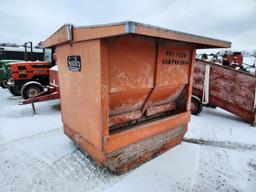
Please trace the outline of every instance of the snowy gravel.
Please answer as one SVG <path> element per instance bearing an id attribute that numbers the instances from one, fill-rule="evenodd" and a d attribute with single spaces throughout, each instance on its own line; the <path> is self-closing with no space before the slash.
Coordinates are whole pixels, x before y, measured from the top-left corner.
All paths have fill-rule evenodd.
<path id="1" fill-rule="evenodd" d="M 78 149 L 69 138 L 66 137 L 63 132 L 59 108 L 60 102 L 59 100 L 40 103 L 35 104 L 37 112 L 34 116 L 30 105 L 17 105 L 21 98 L 11 96 L 7 90 L 0 89 L 0 99 L 2 107 L 0 113 L 0 192 L 7 192 L 11 191 L 22 192 L 28 192 L 32 191 L 41 192 L 53 191 L 64 192 L 77 191 L 75 192 L 94 191 L 102 191 L 110 187 L 123 177 L 113 175 L 106 170 L 100 168 L 85 154 Z"/>
<path id="2" fill-rule="evenodd" d="M 179 146 L 142 165 L 136 169 L 122 176 L 114 176 L 106 170 L 100 168 L 85 154 L 78 149 L 63 133 L 58 100 L 40 103 L 36 103 L 37 114 L 34 116 L 30 105 L 17 105 L 21 98 L 11 96 L 7 90 L 0 89 L 0 101 L 1 105 L 0 116 L 0 192 L 14 191 L 19 192 L 46 192 L 51 191 L 55 192 L 72 191 L 78 192 L 93 191 L 114 191 L 131 192 L 152 191 L 163 192 L 167 191 L 178 192 L 182 191 L 186 192 L 227 191 L 256 192 L 256 129 L 243 122 L 237 117 L 220 109 L 211 109 L 207 108 L 198 116 L 193 116 L 184 140 Z"/>

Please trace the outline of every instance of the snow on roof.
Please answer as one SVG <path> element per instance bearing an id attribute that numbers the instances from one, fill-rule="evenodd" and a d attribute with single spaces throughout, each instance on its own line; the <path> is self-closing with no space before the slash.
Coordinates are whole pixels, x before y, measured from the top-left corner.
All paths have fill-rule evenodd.
<path id="1" fill-rule="evenodd" d="M 52 67 L 49 69 L 53 71 L 58 71 L 58 65 L 56 65 Z"/>
<path id="2" fill-rule="evenodd" d="M 1 50 L 8 51 L 14 51 L 21 52 L 25 52 L 25 48 L 23 47 L 8 47 L 0 46 L 0 52 Z M 38 52 L 42 53 L 43 51 L 43 49 L 33 48 L 33 52 Z M 29 46 L 27 49 L 27 52 L 30 52 L 31 50 L 31 49 Z"/>

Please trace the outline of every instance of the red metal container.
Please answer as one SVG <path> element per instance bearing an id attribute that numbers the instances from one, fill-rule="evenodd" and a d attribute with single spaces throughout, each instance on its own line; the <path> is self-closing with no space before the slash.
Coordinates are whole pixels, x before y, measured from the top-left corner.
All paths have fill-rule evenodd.
<path id="1" fill-rule="evenodd" d="M 232 113 L 240 117 L 247 122 L 255 124 L 255 98 L 256 84 L 256 80 L 255 76 L 248 73 L 236 70 L 232 68 L 219 65 L 209 62 L 200 60 L 196 60 L 194 75 L 193 94 L 203 100 L 203 95 L 208 95 L 206 103 L 219 107 Z M 208 78 L 206 75 L 206 67 L 209 73 Z"/>
<path id="2" fill-rule="evenodd" d="M 242 65 L 243 63 L 243 54 L 242 56 L 241 52 L 235 52 L 231 54 L 228 54 L 227 57 L 227 61 L 231 64 L 237 64 Z"/>
<path id="3" fill-rule="evenodd" d="M 122 173 L 158 155 L 172 147 L 180 143 L 186 131 L 190 116 L 190 104 L 194 66 L 196 48 L 230 47 L 230 43 L 223 41 L 187 34 L 133 22 L 123 22 L 114 24 L 83 27 L 76 27 L 69 25 L 65 25 L 44 42 L 44 47 L 55 47 L 56 56 L 59 67 L 59 74 L 62 114 L 65 133 L 94 159 L 101 165 L 107 167 L 116 173 Z"/>

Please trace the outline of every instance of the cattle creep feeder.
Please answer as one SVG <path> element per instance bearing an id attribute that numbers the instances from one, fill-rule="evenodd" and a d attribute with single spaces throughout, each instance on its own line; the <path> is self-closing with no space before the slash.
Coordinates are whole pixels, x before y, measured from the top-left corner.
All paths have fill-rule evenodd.
<path id="1" fill-rule="evenodd" d="M 207 48 L 230 47 L 230 43 L 223 41 L 187 34 L 133 22 L 124 22 L 115 24 L 81 27 L 76 27 L 66 24 L 44 42 L 44 47 L 54 47 L 59 67 L 59 76 L 62 116 L 65 133 L 100 165 L 108 168 L 116 173 L 123 173 L 175 146 L 180 143 L 186 131 L 190 117 L 190 104 L 196 48 Z"/>
<path id="2" fill-rule="evenodd" d="M 254 125 L 255 125 L 255 109 L 256 101 L 255 97 L 256 89 L 256 80 L 255 75 L 240 71 L 234 69 L 230 67 L 227 67 L 215 64 L 211 62 L 200 60 L 196 60 L 194 75 L 193 94 L 201 99 L 203 103 L 208 104 L 219 107 L 232 113 L 240 117 L 245 121 Z"/>

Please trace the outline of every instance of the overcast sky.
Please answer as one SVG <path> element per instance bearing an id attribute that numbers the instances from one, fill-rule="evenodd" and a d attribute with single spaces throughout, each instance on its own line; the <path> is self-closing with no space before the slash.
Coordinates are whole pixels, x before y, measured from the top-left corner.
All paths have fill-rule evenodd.
<path id="1" fill-rule="evenodd" d="M 44 40 L 64 24 L 69 23 L 78 26 L 116 22 L 130 20 L 158 26 L 175 30 L 216 38 L 226 40 L 232 42 L 232 49 L 238 50 L 242 49 L 249 50 L 256 49 L 256 0 L 184 0 L 132 0 L 128 1 L 120 0 L 103 0 L 99 1 L 75 0 L 0 0 L 0 42 L 12 42 L 21 44 L 27 41 L 32 41 L 35 43 Z"/>

